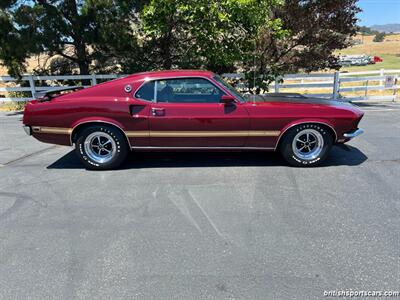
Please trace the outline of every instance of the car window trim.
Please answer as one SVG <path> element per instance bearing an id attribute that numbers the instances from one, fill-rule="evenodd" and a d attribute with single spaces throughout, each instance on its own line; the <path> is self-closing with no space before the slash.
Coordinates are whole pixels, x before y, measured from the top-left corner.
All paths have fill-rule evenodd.
<path id="1" fill-rule="evenodd" d="M 158 80 L 154 81 L 154 92 L 153 90 L 154 94 L 154 100 L 153 100 L 156 104 L 157 102 L 157 97 L 158 89 L 157 91 L 158 85 Z"/>
<path id="2" fill-rule="evenodd" d="M 142 82 L 135 91 L 135 92 L 132 93 L 133 97 L 134 98 L 139 100 L 148 102 L 152 103 L 156 102 L 154 100 L 155 98 L 152 100 L 145 99 L 137 96 L 137 94 L 142 87 L 146 84 L 152 81 L 153 80 L 146 80 Z M 155 95 L 156 94 L 153 94 L 153 98 Z"/>
<path id="3" fill-rule="evenodd" d="M 158 81 L 165 80 L 170 80 L 189 79 L 195 79 L 197 78 L 204 79 L 210 83 L 213 86 L 223 93 L 226 93 L 218 86 L 217 86 L 211 81 L 207 78 L 205 77 L 191 76 L 189 77 L 185 76 L 181 76 L 183 77 L 166 78 L 156 79 L 155 82 L 155 90 L 158 82 Z M 211 103 L 197 102 L 187 102 L 189 103 L 181 102 L 158 102 L 158 100 L 159 99 L 155 98 L 155 103 L 166 103 L 185 104 L 209 104 Z M 155 95 L 157 95 L 157 91 L 155 91 Z M 211 102 L 214 103 L 221 103 L 219 102 Z"/>
<path id="4" fill-rule="evenodd" d="M 214 80 L 217 85 L 223 88 L 223 90 L 228 92 L 228 94 L 234 97 L 236 101 L 235 102 L 242 104 L 246 102 L 243 97 L 243 95 L 239 95 L 242 97 L 240 98 L 238 98 L 236 94 L 232 93 L 226 86 L 215 79 L 216 76 L 220 77 L 221 79 L 223 78 L 219 75 L 217 74 L 214 74 L 213 78 L 212 76 L 212 80 Z M 224 81 L 223 79 L 222 81 Z"/>
<path id="5" fill-rule="evenodd" d="M 144 80 L 142 84 L 137 88 L 134 94 L 134 98 L 142 100 L 149 102 L 158 103 L 169 103 L 167 102 L 157 102 L 157 93 L 156 89 L 157 81 L 164 80 L 168 80 L 192 78 L 199 78 L 204 79 L 211 83 L 212 85 L 225 94 L 227 94 L 235 98 L 235 102 L 239 102 L 234 95 L 233 95 L 228 91 L 224 88 L 223 88 L 218 84 L 217 84 L 209 78 L 204 76 L 177 76 L 175 77 L 161 77 L 153 78 L 146 80 Z M 153 81 L 155 81 L 154 88 L 154 94 L 155 98 L 152 101 L 136 97 L 137 92 L 141 89 L 142 86 Z M 174 102 L 174 103 L 185 104 L 211 104 L 209 103 L 194 102 L 186 103 L 178 102 Z M 217 103 L 217 104 L 222 102 L 214 102 Z"/>

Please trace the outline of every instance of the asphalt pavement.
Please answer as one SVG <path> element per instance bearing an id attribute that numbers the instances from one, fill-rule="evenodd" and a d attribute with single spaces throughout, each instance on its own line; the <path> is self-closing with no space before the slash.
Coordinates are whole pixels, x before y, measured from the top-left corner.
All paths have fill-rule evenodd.
<path id="1" fill-rule="evenodd" d="M 360 125 L 367 132 L 341 148 L 335 146 L 326 162 L 318 168 L 295 168 L 287 166 L 278 154 L 258 152 L 228 153 L 133 153 L 120 171 L 86 171 L 71 148 L 41 143 L 26 135 L 21 128 L 21 113 L 0 113 L 0 299 L 292 299 L 324 299 L 324 291 L 339 290 L 400 290 L 400 105 L 388 105 L 362 105 L 366 113 Z"/>

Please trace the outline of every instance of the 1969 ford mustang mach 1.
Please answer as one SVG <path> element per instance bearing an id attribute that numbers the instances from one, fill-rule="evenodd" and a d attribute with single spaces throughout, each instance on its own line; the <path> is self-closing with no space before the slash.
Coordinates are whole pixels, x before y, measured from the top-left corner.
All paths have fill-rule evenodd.
<path id="1" fill-rule="evenodd" d="M 217 75 L 209 71 L 181 70 L 139 73 L 84 89 L 70 92 L 51 91 L 28 103 L 25 108 L 23 122 L 25 131 L 42 142 L 64 145 L 75 145 L 76 152 L 87 169 L 109 169 L 116 168 L 123 162 L 130 150 L 266 150 L 279 151 L 289 164 L 295 166 L 314 166 L 320 164 L 326 157 L 333 144 L 346 142 L 363 132 L 358 126 L 363 114 L 360 110 L 350 104 L 329 100 L 308 98 L 300 95 L 274 94 L 262 97 L 261 101 L 249 101 Z"/>

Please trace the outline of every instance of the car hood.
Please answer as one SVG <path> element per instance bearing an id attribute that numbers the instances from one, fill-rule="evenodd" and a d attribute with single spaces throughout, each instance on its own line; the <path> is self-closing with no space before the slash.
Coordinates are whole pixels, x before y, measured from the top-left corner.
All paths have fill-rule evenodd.
<path id="1" fill-rule="evenodd" d="M 316 109 L 324 107 L 329 107 L 341 110 L 351 111 L 358 117 L 362 117 L 364 113 L 356 106 L 348 102 L 341 101 L 332 99 L 319 98 L 313 97 L 306 97 L 301 95 L 289 96 L 288 95 L 284 96 L 272 95 L 274 96 L 266 95 L 252 95 L 246 98 L 248 105 L 260 107 L 274 105 L 279 105 L 279 103 L 286 104 L 294 108 L 297 105 L 308 105 Z"/>
<path id="2" fill-rule="evenodd" d="M 280 96 L 260 95 L 251 95 L 246 97 L 247 102 L 283 102 L 290 103 L 305 104 L 309 104 L 328 105 L 335 106 L 343 104 L 348 105 L 352 105 L 345 102 L 340 101 L 331 99 L 312 97 L 298 96 L 287 97 L 287 96 L 278 97 Z"/>

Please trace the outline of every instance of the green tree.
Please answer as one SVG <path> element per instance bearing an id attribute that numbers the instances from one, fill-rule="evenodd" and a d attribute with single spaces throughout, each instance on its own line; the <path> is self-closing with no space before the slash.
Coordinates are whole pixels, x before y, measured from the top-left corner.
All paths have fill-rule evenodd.
<path id="1" fill-rule="evenodd" d="M 152 60 L 153 67 L 168 69 L 174 67 L 197 67 L 207 68 L 217 72 L 232 71 L 236 69 L 235 63 L 242 61 L 242 54 L 247 53 L 249 41 L 248 34 L 261 25 L 268 21 L 268 15 L 272 7 L 277 4 L 279 0 L 227 0 L 221 1 L 211 0 L 152 0 L 144 9 L 141 15 L 145 43 Z"/>
<path id="2" fill-rule="evenodd" d="M 0 58 L 12 75 L 20 75 L 25 69 L 25 59 L 36 54 L 45 53 L 51 56 L 60 56 L 79 69 L 80 74 L 87 74 L 92 70 L 116 69 L 116 58 L 122 57 L 126 60 L 135 58 L 138 49 L 133 26 L 137 21 L 137 10 L 142 6 L 142 1 L 135 1 L 123 0 L 119 1 L 105 0 L 40 0 L 34 1 L 9 0 L 1 2 L 0 23 Z"/>
<path id="3" fill-rule="evenodd" d="M 245 73 L 248 85 L 257 94 L 270 83 L 277 75 L 302 70 L 307 72 L 327 68 L 339 68 L 337 60 L 333 53 L 337 49 L 346 48 L 349 44 L 349 37 L 357 34 L 356 15 L 359 11 L 355 0 L 288 0 L 284 1 L 252 0 L 199 1 L 189 0 L 152 0 L 144 9 L 142 16 L 144 36 L 148 45 L 154 68 L 180 68 L 184 67 L 205 68 L 218 72 L 237 70 Z"/>
<path id="4" fill-rule="evenodd" d="M 373 40 L 373 42 L 383 42 L 385 38 L 386 34 L 383 32 L 378 32 L 375 36 Z"/>
<path id="5" fill-rule="evenodd" d="M 33 43 L 29 39 L 22 43 L 21 35 L 14 25 L 12 20 L 13 18 L 10 12 L 14 7 L 16 1 L 10 0 L 5 0 L 0 2 L 0 59 L 2 60 L 2 64 L 8 68 L 9 73 L 13 75 L 20 74 L 25 70 L 23 65 L 27 56 L 28 48 L 33 47 Z M 28 31 L 25 28 L 24 31 Z"/>
<path id="6" fill-rule="evenodd" d="M 271 16 L 272 23 L 260 28 L 259 33 L 256 38 L 255 65 L 257 92 L 275 77 L 280 74 L 302 71 L 309 72 L 324 69 L 339 69 L 339 63 L 333 52 L 338 49 L 344 49 L 350 45 L 350 37 L 355 35 L 357 31 L 356 20 L 356 15 L 360 10 L 356 4 L 357 0 L 286 0 L 283 5 L 275 7 Z M 247 65 L 245 70 L 250 70 L 251 66 Z"/>
<path id="7" fill-rule="evenodd" d="M 24 71 L 24 60 L 34 54 L 47 53 L 58 58 L 50 63 L 49 73 L 69 72 L 77 67 L 82 75 L 91 71 L 116 72 L 132 72 L 158 69 L 189 68 L 204 68 L 218 73 L 229 72 L 245 72 L 248 85 L 252 92 L 258 93 L 278 75 L 301 70 L 308 72 L 321 69 L 339 67 L 333 54 L 335 50 L 347 47 L 351 38 L 356 32 L 356 15 L 359 11 L 355 0 L 139 0 L 39 0 L 35 1 L 3 0 L 0 4 L 0 58 L 12 74 L 19 74 Z"/>
<path id="8" fill-rule="evenodd" d="M 365 26 L 359 26 L 358 31 L 360 33 L 363 35 L 375 35 L 380 32 L 377 32 L 379 31 L 374 30 L 369 27 Z"/>

